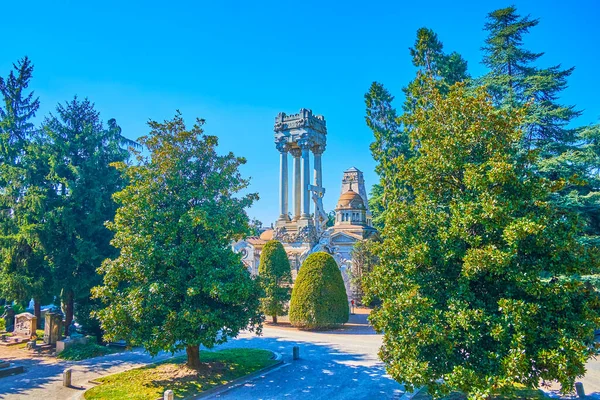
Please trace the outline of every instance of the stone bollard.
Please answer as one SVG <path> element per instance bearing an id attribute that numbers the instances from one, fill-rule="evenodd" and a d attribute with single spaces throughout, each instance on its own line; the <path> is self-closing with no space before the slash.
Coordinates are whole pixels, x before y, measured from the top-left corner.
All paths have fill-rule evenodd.
<path id="1" fill-rule="evenodd" d="M 171 390 L 166 390 L 164 393 L 164 400 L 174 400 L 174 392 Z"/>
<path id="2" fill-rule="evenodd" d="M 298 346 L 294 346 L 293 349 L 293 360 L 298 360 L 300 358 L 299 355 L 299 348 Z"/>
<path id="3" fill-rule="evenodd" d="M 63 386 L 68 387 L 72 386 L 71 385 L 72 370 L 69 368 L 70 369 L 66 369 L 63 373 Z"/>
<path id="4" fill-rule="evenodd" d="M 581 382 L 576 382 L 575 385 L 576 392 L 579 398 L 583 399 L 586 397 L 583 385 Z"/>

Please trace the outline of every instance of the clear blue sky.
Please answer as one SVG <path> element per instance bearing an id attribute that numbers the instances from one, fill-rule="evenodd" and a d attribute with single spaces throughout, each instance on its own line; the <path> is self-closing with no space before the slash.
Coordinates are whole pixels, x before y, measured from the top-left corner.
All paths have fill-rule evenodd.
<path id="1" fill-rule="evenodd" d="M 480 63 L 484 18 L 492 10 L 514 4 L 522 15 L 530 14 L 542 21 L 525 40 L 528 49 L 546 53 L 539 64 L 546 66 L 557 64 L 577 67 L 561 100 L 585 111 L 578 124 L 597 122 L 600 115 L 600 80 L 598 74 L 600 63 L 600 4 L 597 0 L 549 1 L 360 1 L 329 2 L 325 1 L 115 1 L 47 0 L 26 2 L 5 0 L 2 5 L 2 44 L 0 48 L 0 74 L 6 77 L 12 62 L 27 54 L 36 65 L 32 87 L 42 100 L 40 117 L 53 110 L 57 102 L 66 101 L 76 94 L 94 101 L 104 120 L 115 117 L 125 135 L 133 139 L 147 133 L 146 120 L 171 118 L 178 108 L 190 124 L 196 116 L 207 119 L 206 132 L 220 136 L 220 151 L 231 151 L 249 160 L 242 172 L 252 177 L 252 188 L 262 198 L 249 212 L 269 225 L 278 215 L 278 154 L 274 147 L 272 126 L 278 111 L 293 113 L 303 107 L 325 116 L 328 127 L 328 143 L 323 162 L 326 208 L 332 210 L 339 195 L 342 171 L 352 165 L 364 171 L 368 187 L 377 180 L 368 147 L 373 137 L 364 122 L 364 94 L 373 80 L 382 81 L 402 102 L 401 87 L 415 76 L 407 48 L 414 43 L 416 29 L 425 25 L 437 32 L 447 51 L 459 51 L 469 63 L 469 72 L 477 77 L 486 71 Z"/>

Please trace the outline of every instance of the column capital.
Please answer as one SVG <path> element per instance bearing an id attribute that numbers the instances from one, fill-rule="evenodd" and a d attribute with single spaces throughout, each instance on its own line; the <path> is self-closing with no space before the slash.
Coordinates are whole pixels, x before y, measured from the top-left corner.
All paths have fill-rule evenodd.
<path id="1" fill-rule="evenodd" d="M 289 149 L 290 154 L 295 158 L 297 158 L 301 156 L 301 149 L 296 147 Z"/>
<path id="2" fill-rule="evenodd" d="M 313 146 L 311 150 L 312 150 L 313 154 L 319 156 L 325 151 L 325 145 L 319 144 L 317 144 Z"/>
<path id="3" fill-rule="evenodd" d="M 298 145 L 302 151 L 306 150 L 310 150 L 310 146 L 311 144 L 309 139 L 307 138 L 301 138 L 297 141 Z"/>
<path id="4" fill-rule="evenodd" d="M 279 152 L 284 153 L 288 151 L 289 147 L 288 143 L 285 141 L 277 141 L 276 143 L 276 147 Z"/>

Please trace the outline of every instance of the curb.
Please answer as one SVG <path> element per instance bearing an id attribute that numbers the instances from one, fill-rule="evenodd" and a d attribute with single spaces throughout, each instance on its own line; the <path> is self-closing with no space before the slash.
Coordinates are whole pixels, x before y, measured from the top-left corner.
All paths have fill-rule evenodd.
<path id="1" fill-rule="evenodd" d="M 224 385 L 222 385 L 206 390 L 201 393 L 184 398 L 183 400 L 192 400 L 203 399 L 222 394 L 241 386 L 262 376 L 272 372 L 286 365 L 282 360 L 283 356 L 279 353 L 270 351 L 274 354 L 273 360 L 274 358 L 277 362 L 270 366 L 233 380 Z"/>

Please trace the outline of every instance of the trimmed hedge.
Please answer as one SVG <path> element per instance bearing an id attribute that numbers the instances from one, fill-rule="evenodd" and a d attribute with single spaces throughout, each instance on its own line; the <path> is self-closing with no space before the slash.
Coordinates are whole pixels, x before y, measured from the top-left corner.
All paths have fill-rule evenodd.
<path id="1" fill-rule="evenodd" d="M 348 300 L 342 275 L 333 257 L 325 252 L 318 252 L 309 255 L 302 265 L 299 272 L 292 292 L 289 316 L 290 321 L 292 325 L 303 329 L 324 329 L 337 327 L 347 322 L 349 317 L 349 311 Z"/>

